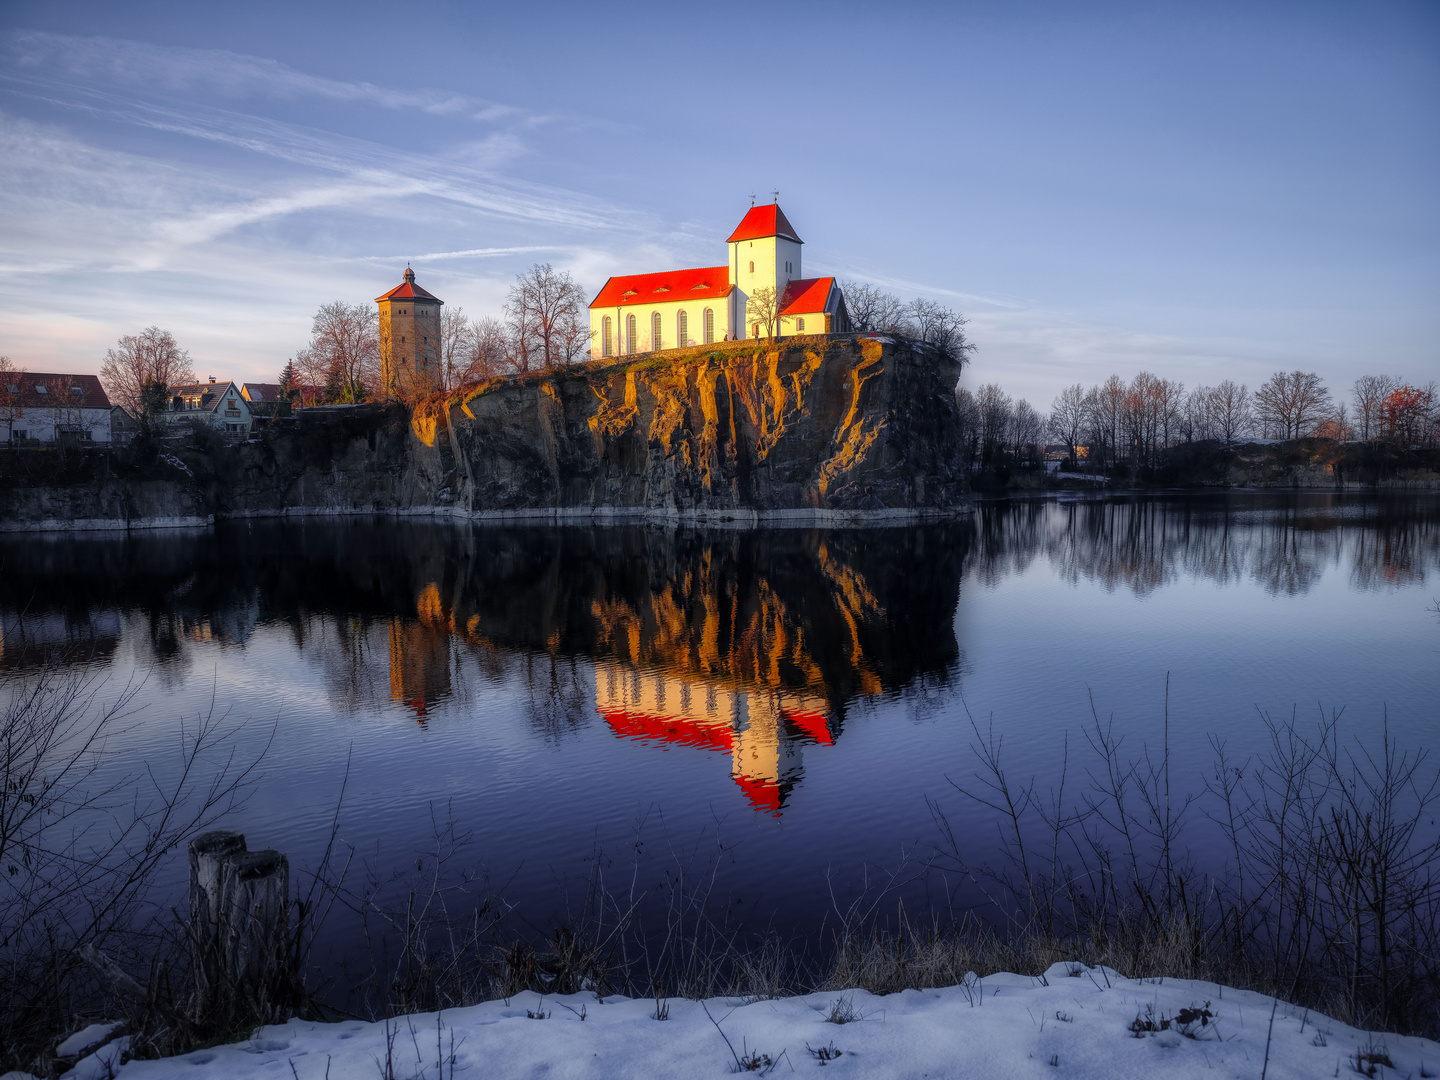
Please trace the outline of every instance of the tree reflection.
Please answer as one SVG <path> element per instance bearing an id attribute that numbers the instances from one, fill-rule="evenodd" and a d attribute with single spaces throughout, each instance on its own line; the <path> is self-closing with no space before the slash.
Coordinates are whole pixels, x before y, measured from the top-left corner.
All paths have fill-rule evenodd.
<path id="1" fill-rule="evenodd" d="M 1183 498 L 1114 498 L 1067 502 L 1035 500 L 986 503 L 978 511 L 977 541 L 967 573 L 983 584 L 992 584 L 1044 557 L 1066 582 L 1093 581 L 1110 590 L 1124 588 L 1142 597 L 1183 577 L 1232 585 L 1249 579 L 1272 595 L 1300 595 L 1312 589 L 1328 570 L 1349 567 L 1351 587 L 1367 590 L 1421 582 L 1440 565 L 1440 514 L 1434 497 L 1357 500 L 1329 494 L 1286 496 L 1242 494 Z"/>

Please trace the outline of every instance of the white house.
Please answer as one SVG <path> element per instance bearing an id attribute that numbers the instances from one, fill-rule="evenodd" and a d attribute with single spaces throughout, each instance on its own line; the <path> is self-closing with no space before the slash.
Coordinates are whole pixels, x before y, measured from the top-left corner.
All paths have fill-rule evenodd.
<path id="1" fill-rule="evenodd" d="M 4 382 L 0 387 L 0 443 L 72 441 L 109 443 L 112 437 L 111 426 L 112 406 L 97 376 L 64 373 L 12 372 L 3 376 Z"/>
<path id="2" fill-rule="evenodd" d="M 208 382 L 169 387 L 169 409 L 160 416 L 167 422 L 207 423 L 231 435 L 247 436 L 252 426 L 252 415 L 248 402 L 233 382 L 219 384 L 212 376 Z"/>
<path id="3" fill-rule="evenodd" d="M 611 277 L 589 306 L 594 359 L 736 339 L 849 331 L 849 322 L 841 291 L 833 277 L 805 278 L 802 271 L 802 241 L 777 204 L 752 206 L 727 241 L 728 265 Z"/>

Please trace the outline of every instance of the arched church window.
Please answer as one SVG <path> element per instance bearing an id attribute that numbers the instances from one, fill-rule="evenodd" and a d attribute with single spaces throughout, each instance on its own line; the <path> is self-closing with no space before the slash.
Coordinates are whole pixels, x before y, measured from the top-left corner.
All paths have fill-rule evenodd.
<path id="1" fill-rule="evenodd" d="M 688 344 L 688 313 L 682 309 L 677 313 L 677 347 L 682 347 Z"/>
<path id="2" fill-rule="evenodd" d="M 602 321 L 602 356 L 608 357 L 613 355 L 612 331 L 612 321 L 609 316 L 605 316 Z"/>
<path id="3" fill-rule="evenodd" d="M 803 333 L 805 330 L 805 322 L 804 318 L 796 318 L 796 327 L 797 333 Z"/>
<path id="4" fill-rule="evenodd" d="M 749 272 L 753 274 L 754 272 L 754 262 L 752 259 L 749 263 Z"/>
<path id="5" fill-rule="evenodd" d="M 662 326 L 662 317 L 660 312 L 657 311 L 652 314 L 651 323 L 651 348 L 657 350 L 661 348 L 663 343 Z"/>
<path id="6" fill-rule="evenodd" d="M 626 337 L 625 350 L 627 354 L 634 355 L 636 348 L 635 341 L 637 334 L 637 323 L 636 316 L 632 313 L 627 316 L 626 327 Z"/>
<path id="7" fill-rule="evenodd" d="M 714 311 L 710 308 L 705 308 L 703 312 L 703 335 L 705 344 L 710 344 L 714 342 Z"/>

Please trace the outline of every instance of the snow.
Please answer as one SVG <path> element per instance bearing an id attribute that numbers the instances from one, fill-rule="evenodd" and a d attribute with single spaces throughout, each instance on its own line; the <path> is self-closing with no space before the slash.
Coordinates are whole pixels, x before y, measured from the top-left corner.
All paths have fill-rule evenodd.
<path id="1" fill-rule="evenodd" d="M 1375 1076 L 1424 1076 L 1440 1070 L 1440 1043 L 1414 1037 L 1374 1036 L 1262 995 L 1195 980 L 1128 980 L 1112 970 L 1058 963 L 1040 978 L 1000 973 L 948 988 L 875 996 L 860 990 L 774 999 L 670 1000 L 666 1021 L 655 1020 L 655 1001 L 585 994 L 543 998 L 532 993 L 461 1009 L 412 1016 L 389 1024 L 395 1077 L 435 1080 L 457 1077 L 623 1080 L 627 1078 L 717 1078 L 736 1073 L 736 1056 L 768 1054 L 774 1074 L 833 1068 L 825 1075 L 876 1078 L 1134 1078 L 1235 1078 L 1276 1080 L 1355 1075 L 1356 1053 L 1385 1053 L 1394 1068 L 1379 1067 Z M 261 1029 L 248 1042 L 212 1048 L 176 1058 L 128 1063 L 117 1072 L 121 1080 L 182 1077 L 200 1080 L 267 1078 L 381 1077 L 388 1031 L 383 1023 L 294 1021 Z M 856 1019 L 843 1025 L 825 1022 L 838 998 L 852 1006 Z M 1135 1035 L 1136 1018 L 1170 1022 L 1163 1030 Z M 1209 1009 L 1181 1031 L 1173 1018 L 1189 1009 Z M 837 1049 L 839 1056 L 822 1063 L 815 1051 Z"/>
<path id="2" fill-rule="evenodd" d="M 71 1057 L 107 1041 L 116 1030 L 123 1025 L 116 1022 L 91 1024 L 72 1035 L 59 1044 L 55 1051 L 58 1057 Z"/>

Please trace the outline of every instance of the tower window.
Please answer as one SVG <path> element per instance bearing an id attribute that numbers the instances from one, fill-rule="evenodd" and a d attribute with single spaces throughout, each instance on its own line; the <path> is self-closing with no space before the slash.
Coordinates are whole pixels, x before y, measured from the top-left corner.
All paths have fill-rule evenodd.
<path id="1" fill-rule="evenodd" d="M 752 259 L 749 263 L 749 272 L 753 274 L 754 272 L 754 263 Z"/>

